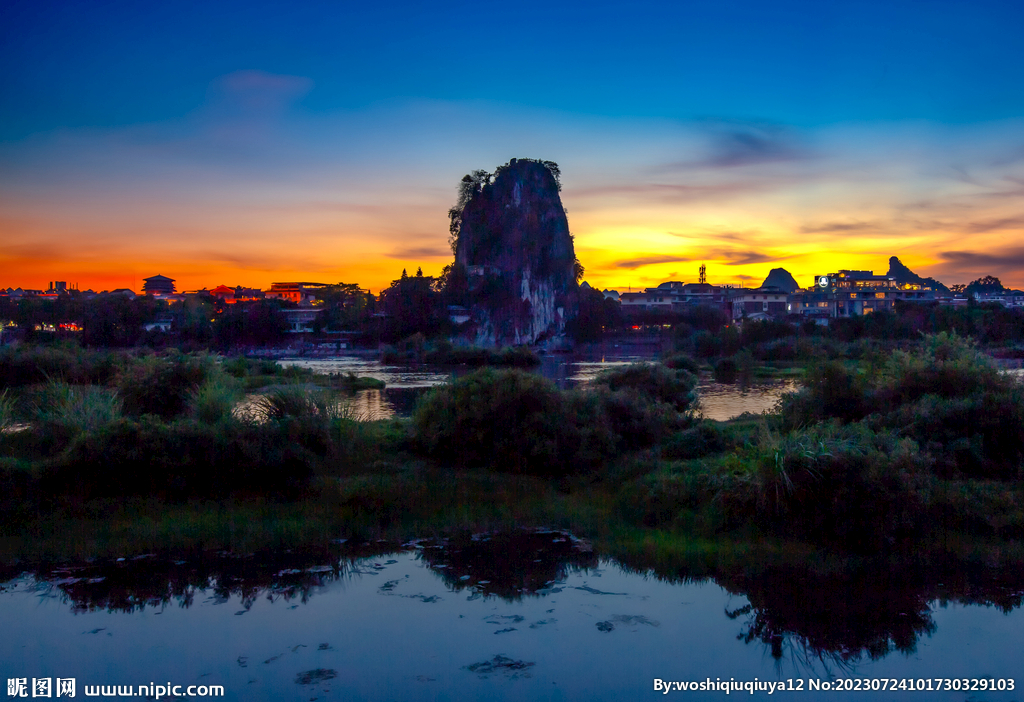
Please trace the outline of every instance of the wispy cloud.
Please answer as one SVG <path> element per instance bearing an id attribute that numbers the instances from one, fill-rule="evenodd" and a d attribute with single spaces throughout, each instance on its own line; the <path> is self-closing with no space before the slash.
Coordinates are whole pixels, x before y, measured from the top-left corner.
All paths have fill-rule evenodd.
<path id="1" fill-rule="evenodd" d="M 616 268 L 632 270 L 645 266 L 658 264 L 691 261 L 696 260 L 688 257 L 657 255 L 651 255 L 638 258 L 618 261 L 611 264 Z"/>
<path id="2" fill-rule="evenodd" d="M 710 153 L 699 165 L 721 168 L 756 165 L 811 159 L 813 153 L 801 143 L 795 131 L 782 125 L 749 123 L 745 124 L 736 124 L 726 122 L 712 132 Z"/>
<path id="3" fill-rule="evenodd" d="M 966 230 L 971 233 L 982 233 L 991 231 L 1024 229 L 1024 216 L 1018 216 L 980 221 L 967 224 Z"/>
<path id="4" fill-rule="evenodd" d="M 939 253 L 940 258 L 959 267 L 974 270 L 985 269 L 994 272 L 1018 271 L 1024 267 L 1024 247 L 1007 249 L 994 253 L 987 253 L 967 251 L 948 251 Z"/>
<path id="5" fill-rule="evenodd" d="M 452 258 L 452 253 L 450 249 L 441 247 L 431 246 L 423 246 L 419 247 L 408 247 L 396 249 L 384 255 L 390 258 L 408 260 L 408 259 L 431 258 Z"/>
<path id="6" fill-rule="evenodd" d="M 805 225 L 800 228 L 800 233 L 832 233 L 855 232 L 874 230 L 879 229 L 879 224 L 874 222 L 826 222 L 821 224 Z"/>

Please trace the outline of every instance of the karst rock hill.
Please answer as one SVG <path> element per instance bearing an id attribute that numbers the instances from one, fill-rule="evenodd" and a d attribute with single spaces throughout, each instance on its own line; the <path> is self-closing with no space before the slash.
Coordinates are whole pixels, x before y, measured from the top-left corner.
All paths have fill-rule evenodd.
<path id="1" fill-rule="evenodd" d="M 531 344 L 544 341 L 556 342 L 564 337 L 565 322 L 574 315 L 578 291 L 576 272 L 577 262 L 565 212 L 560 201 L 557 164 L 527 159 L 514 159 L 491 175 L 479 171 L 463 180 L 462 210 L 453 210 L 455 263 L 465 268 L 473 301 L 471 308 L 473 341 L 479 345 Z"/>

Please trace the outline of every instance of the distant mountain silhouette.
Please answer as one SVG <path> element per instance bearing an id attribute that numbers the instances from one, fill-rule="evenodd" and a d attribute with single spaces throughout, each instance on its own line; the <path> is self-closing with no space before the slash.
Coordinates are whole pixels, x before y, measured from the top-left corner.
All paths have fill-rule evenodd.
<path id="1" fill-rule="evenodd" d="M 910 283 L 919 284 L 931 287 L 937 291 L 945 293 L 950 292 L 947 286 L 933 278 L 924 278 L 916 274 L 903 264 L 896 255 L 889 258 L 889 269 L 887 276 L 895 279 L 898 283 L 903 284 Z"/>
<path id="2" fill-rule="evenodd" d="M 775 268 L 771 270 L 761 286 L 762 288 L 775 287 L 787 293 L 791 293 L 799 289 L 799 286 L 791 274 L 785 268 Z"/>

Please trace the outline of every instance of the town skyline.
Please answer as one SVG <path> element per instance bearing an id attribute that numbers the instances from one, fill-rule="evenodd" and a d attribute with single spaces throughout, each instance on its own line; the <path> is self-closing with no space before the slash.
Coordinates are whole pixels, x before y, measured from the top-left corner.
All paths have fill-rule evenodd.
<path id="1" fill-rule="evenodd" d="M 189 290 L 225 284 L 265 288 L 277 280 L 345 281 L 379 292 L 405 269 L 436 276 L 450 260 L 447 216 L 463 174 L 525 156 L 556 161 L 562 173 L 562 199 L 588 283 L 602 289 L 644 288 L 666 280 L 694 280 L 702 262 L 720 283 L 751 286 L 781 266 L 804 284 L 816 275 L 841 269 L 884 270 L 889 256 L 897 256 L 916 273 L 955 285 L 993 274 L 1008 287 L 1024 288 L 1024 96 L 1009 88 L 1024 79 L 1024 58 L 1015 37 L 1024 9 L 1004 3 L 889 4 L 733 3 L 726 7 L 644 5 L 631 9 L 569 3 L 524 5 L 514 18 L 496 9 L 454 6 L 346 8 L 226 3 L 214 10 L 186 5 L 144 9 L 118 2 L 87 8 L 60 2 L 17 3 L 0 33 L 0 93 L 0 260 L 5 286 L 37 288 L 55 278 L 95 289 L 139 288 L 142 278 L 162 272 Z M 460 41 L 438 41 L 450 33 L 482 39 L 472 61 Z M 542 30 L 545 16 L 562 27 L 556 39 Z"/>

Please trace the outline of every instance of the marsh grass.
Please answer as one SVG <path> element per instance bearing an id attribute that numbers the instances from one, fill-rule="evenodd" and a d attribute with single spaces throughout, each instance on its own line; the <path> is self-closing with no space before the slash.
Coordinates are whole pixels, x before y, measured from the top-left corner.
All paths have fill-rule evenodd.
<path id="1" fill-rule="evenodd" d="M 237 405 L 241 394 L 237 381 L 232 382 L 229 376 L 215 376 L 208 379 L 201 385 L 190 392 L 188 400 L 189 414 L 200 422 L 217 423 L 230 419 L 233 415 L 234 409 Z"/>
<path id="2" fill-rule="evenodd" d="M 135 417 L 140 417 L 148 414 L 170 419 L 181 416 L 187 412 L 192 394 L 219 370 L 216 358 L 208 354 L 185 354 L 173 349 L 161 354 L 153 354 L 142 357 L 124 368 L 118 376 L 116 382 L 117 391 L 123 402 L 125 414 Z"/>
<path id="3" fill-rule="evenodd" d="M 0 435 L 4 434 L 14 425 L 16 417 L 16 403 L 14 397 L 6 387 L 0 394 Z"/>
<path id="4" fill-rule="evenodd" d="M 122 417 L 122 402 L 117 393 L 109 388 L 91 385 L 70 385 L 64 382 L 52 380 L 38 390 L 35 399 L 35 407 L 34 418 L 40 431 L 46 434 L 58 434 L 70 438 L 82 433 L 96 430 Z"/>

